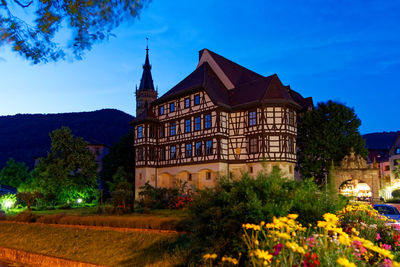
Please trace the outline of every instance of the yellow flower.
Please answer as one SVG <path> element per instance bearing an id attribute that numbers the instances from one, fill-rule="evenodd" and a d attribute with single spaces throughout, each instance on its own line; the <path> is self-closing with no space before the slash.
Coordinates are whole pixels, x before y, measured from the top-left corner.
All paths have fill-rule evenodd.
<path id="1" fill-rule="evenodd" d="M 291 214 L 287 215 L 288 218 L 294 220 L 296 220 L 297 219 L 299 215 L 297 214 Z"/>
<path id="2" fill-rule="evenodd" d="M 356 267 L 356 265 L 348 260 L 347 258 L 342 257 L 337 259 L 337 263 L 342 266 L 349 267 Z"/>
<path id="3" fill-rule="evenodd" d="M 217 254 L 213 253 L 215 254 L 210 254 L 206 253 L 208 254 L 203 255 L 203 258 L 206 260 L 211 259 L 215 259 L 217 256 Z"/>
<path id="4" fill-rule="evenodd" d="M 269 254 L 268 251 L 265 251 L 263 250 L 258 249 L 254 251 L 254 255 L 259 258 L 264 260 L 270 262 L 271 258 L 272 260 L 273 255 Z"/>

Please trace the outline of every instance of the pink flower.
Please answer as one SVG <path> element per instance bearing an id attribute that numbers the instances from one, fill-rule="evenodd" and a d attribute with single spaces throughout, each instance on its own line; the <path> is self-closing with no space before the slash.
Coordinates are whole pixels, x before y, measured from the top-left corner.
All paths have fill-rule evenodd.
<path id="1" fill-rule="evenodd" d="M 379 233 L 377 233 L 376 241 L 377 239 L 377 241 L 381 239 L 381 237 Z"/>
<path id="2" fill-rule="evenodd" d="M 272 248 L 274 248 L 274 252 L 273 254 L 274 256 L 278 255 L 281 250 L 282 250 L 283 246 L 281 243 L 279 243 Z"/>
<path id="3" fill-rule="evenodd" d="M 385 267 L 392 267 L 392 261 L 390 259 L 386 258 L 385 258 L 382 266 Z"/>
<path id="4" fill-rule="evenodd" d="M 310 238 L 307 238 L 308 245 L 311 249 L 316 243 L 316 241 L 314 237 L 309 237 Z"/>
<path id="5" fill-rule="evenodd" d="M 391 245 L 387 244 L 381 244 L 381 247 L 386 250 L 391 250 Z"/>

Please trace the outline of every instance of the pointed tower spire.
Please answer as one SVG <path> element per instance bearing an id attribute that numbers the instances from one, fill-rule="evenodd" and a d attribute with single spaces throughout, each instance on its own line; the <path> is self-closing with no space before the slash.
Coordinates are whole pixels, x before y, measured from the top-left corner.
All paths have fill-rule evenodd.
<path id="1" fill-rule="evenodd" d="M 143 90 L 150 91 L 148 90 L 154 91 L 154 86 L 152 78 L 151 69 L 152 68 L 149 61 L 149 53 L 148 42 L 148 38 L 145 39 L 147 39 L 146 54 L 145 63 L 143 66 L 143 71 L 141 81 L 139 88 L 139 90 Z"/>
<path id="2" fill-rule="evenodd" d="M 158 93 L 155 89 L 152 77 L 151 70 L 151 66 L 149 61 L 149 57 L 148 38 L 146 38 L 147 42 L 146 49 L 146 55 L 145 62 L 143 66 L 143 71 L 141 81 L 139 87 L 140 88 L 136 88 L 136 116 L 139 116 L 141 113 L 149 108 L 151 103 L 157 98 Z"/>

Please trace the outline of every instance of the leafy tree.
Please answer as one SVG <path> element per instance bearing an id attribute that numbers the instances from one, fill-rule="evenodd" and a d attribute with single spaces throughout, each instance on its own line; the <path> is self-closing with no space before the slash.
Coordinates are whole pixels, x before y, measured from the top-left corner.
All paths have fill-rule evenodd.
<path id="1" fill-rule="evenodd" d="M 112 191 L 118 184 L 122 182 L 126 182 L 129 183 L 129 182 L 131 175 L 126 172 L 122 166 L 119 166 L 117 170 L 113 176 L 112 177 L 112 181 L 110 182 L 108 182 L 109 189 Z"/>
<path id="2" fill-rule="evenodd" d="M 127 182 L 133 183 L 134 179 L 133 180 L 135 170 L 134 165 L 135 160 L 134 157 L 134 132 L 132 128 L 127 134 L 120 137 L 119 141 L 114 144 L 110 149 L 109 153 L 102 159 L 103 167 L 100 176 L 103 182 L 108 185 L 112 188 L 117 185 L 119 181 L 114 181 L 113 177 L 117 172 L 119 168 L 123 168 L 122 170 L 126 173 L 126 177 L 124 173 L 124 175 Z"/>
<path id="3" fill-rule="evenodd" d="M 363 157 L 367 157 L 367 150 L 365 147 L 365 142 L 359 132 L 360 120 L 355 113 L 353 109 L 339 103 L 329 101 L 325 103 L 318 103 L 318 106 L 313 110 L 304 114 L 298 132 L 298 155 L 299 163 L 298 167 L 303 177 L 307 178 L 313 177 L 318 184 L 324 184 L 332 162 L 332 160 L 337 166 L 346 154 L 348 154 L 353 146 L 355 152 L 359 154 Z"/>
<path id="4" fill-rule="evenodd" d="M 62 202 L 75 201 L 77 196 L 85 195 L 85 192 L 97 192 L 97 184 L 95 156 L 88 148 L 86 143 L 82 138 L 73 136 L 70 129 L 66 127 L 62 127 L 61 129 L 57 129 L 50 133 L 51 143 L 51 149 L 46 158 L 41 159 L 35 170 L 35 185 L 45 196 L 49 201 L 52 197 Z M 76 194 L 70 193 L 75 191 Z"/>
<path id="5" fill-rule="evenodd" d="M 22 162 L 17 162 L 12 158 L 10 158 L 7 162 L 5 167 L 0 171 L 0 184 L 1 184 L 17 188 L 20 184 L 29 179 L 28 167 Z"/>
<path id="6" fill-rule="evenodd" d="M 57 32 L 65 25 L 70 29 L 72 40 L 68 47 L 78 59 L 82 56 L 84 50 L 89 50 L 94 43 L 101 41 L 112 35 L 111 31 L 119 25 L 123 20 L 138 17 L 141 10 L 150 0 L 130 0 L 120 1 L 98 0 L 83 1 L 61 0 L 40 0 L 34 3 L 34 0 L 0 0 L 0 44 L 10 44 L 15 51 L 35 63 L 53 61 L 66 56 L 60 44 L 55 41 Z M 24 17 L 18 15 L 26 12 L 29 15 Z"/>

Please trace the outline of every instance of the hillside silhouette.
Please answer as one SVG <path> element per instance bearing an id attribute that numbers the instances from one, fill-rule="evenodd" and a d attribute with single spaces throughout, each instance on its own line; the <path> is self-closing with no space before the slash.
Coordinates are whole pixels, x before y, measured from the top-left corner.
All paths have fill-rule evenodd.
<path id="1" fill-rule="evenodd" d="M 32 169 L 35 157 L 45 156 L 50 147 L 50 142 L 49 133 L 54 130 L 63 126 L 69 127 L 72 131 L 73 135 L 81 137 L 86 141 L 93 144 L 103 144 L 110 146 L 118 140 L 120 136 L 125 134 L 132 128 L 129 124 L 135 117 L 115 109 L 104 109 L 91 112 L 62 113 L 56 114 L 19 114 L 11 116 L 0 116 L 0 169 L 4 166 L 7 160 L 12 157 L 19 162 L 24 162 Z"/>

